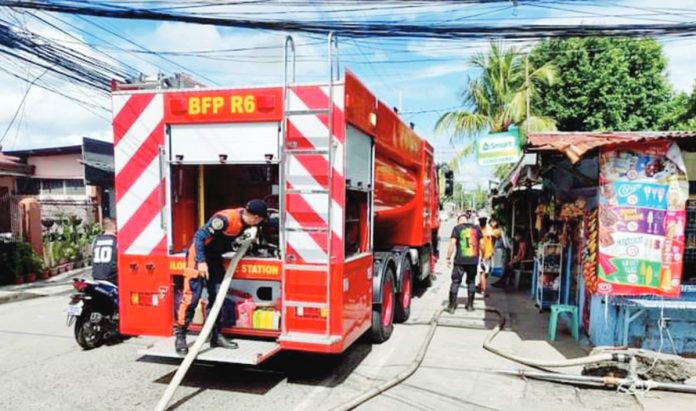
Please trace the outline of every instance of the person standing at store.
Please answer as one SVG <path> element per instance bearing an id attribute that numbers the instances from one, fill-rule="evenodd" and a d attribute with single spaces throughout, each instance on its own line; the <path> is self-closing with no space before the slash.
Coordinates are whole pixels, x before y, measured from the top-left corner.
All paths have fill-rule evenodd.
<path id="1" fill-rule="evenodd" d="M 493 228 L 488 219 L 485 212 L 479 212 L 479 224 L 482 235 L 481 246 L 481 257 L 478 271 L 480 292 L 484 298 L 487 297 L 487 280 L 490 273 L 492 259 L 494 252 L 495 233 Z"/>
<path id="2" fill-rule="evenodd" d="M 491 219 L 490 224 L 493 229 L 495 241 L 494 244 L 494 252 L 491 264 L 491 271 L 499 270 L 499 277 L 504 275 L 508 257 L 511 253 L 512 247 L 510 240 L 507 235 L 504 228 L 499 225 L 497 221 Z"/>
<path id="3" fill-rule="evenodd" d="M 529 248 L 526 238 L 525 232 L 518 231 L 513 235 L 514 243 L 514 247 L 516 251 L 514 255 L 508 263 L 503 276 L 494 284 L 491 286 L 498 288 L 507 288 L 509 284 L 512 272 L 518 269 L 522 269 L 522 262 L 528 258 Z"/>
<path id="4" fill-rule="evenodd" d="M 452 267 L 451 283 L 449 297 L 449 303 L 446 311 L 451 314 L 455 312 L 457 305 L 457 299 L 458 291 L 465 276 L 465 281 L 467 285 L 467 297 L 466 307 L 467 311 L 474 311 L 473 305 L 475 294 L 475 279 L 481 251 L 481 243 L 482 237 L 481 230 L 475 224 L 474 218 L 470 213 L 466 213 L 458 218 L 457 224 L 452 231 L 446 257 L 448 268 Z M 454 261 L 451 260 L 454 255 Z"/>

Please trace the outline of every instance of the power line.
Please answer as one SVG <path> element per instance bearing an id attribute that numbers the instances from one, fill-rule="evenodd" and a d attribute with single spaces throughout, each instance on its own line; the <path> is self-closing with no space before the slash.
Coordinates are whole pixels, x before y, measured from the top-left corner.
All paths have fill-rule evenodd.
<path id="1" fill-rule="evenodd" d="M 210 82 L 214 85 L 220 85 L 216 81 L 208 77 L 194 71 L 168 58 L 156 53 L 142 45 L 125 37 L 95 22 L 85 18 L 81 16 L 76 16 L 81 20 L 86 22 L 129 43 L 145 51 L 150 52 L 157 56 L 163 60 L 195 75 Z"/>
<path id="2" fill-rule="evenodd" d="M 30 82 L 17 108 L 5 131 L 0 139 L 0 144 L 2 143 L 13 125 L 24 104 L 33 85 L 42 77 L 47 73 L 48 73 L 48 69 L 45 69 L 44 71 Z"/>
<path id="3" fill-rule="evenodd" d="M 523 40 L 557 37 L 618 36 L 658 36 L 669 35 L 692 36 L 696 35 L 696 22 L 656 24 L 588 25 L 573 26 L 565 25 L 524 25 L 490 26 L 415 24 L 380 22 L 357 23 L 353 22 L 340 23 L 331 21 L 257 20 L 212 17 L 208 15 L 163 12 L 141 8 L 132 8 L 106 3 L 99 3 L 99 8 L 82 2 L 36 1 L 9 0 L 5 2 L 7 6 L 26 9 L 33 9 L 89 16 L 139 20 L 174 21 L 208 25 L 277 31 L 300 32 L 319 34 L 325 34 L 332 31 L 343 37 L 424 38 L 439 38 L 443 39 L 462 38 L 501 38 Z"/>

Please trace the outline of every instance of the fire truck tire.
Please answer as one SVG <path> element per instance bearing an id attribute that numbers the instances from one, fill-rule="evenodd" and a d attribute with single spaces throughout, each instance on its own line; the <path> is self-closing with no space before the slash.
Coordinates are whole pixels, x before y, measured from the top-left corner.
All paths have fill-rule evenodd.
<path id="1" fill-rule="evenodd" d="M 396 297 L 394 321 L 399 323 L 407 321 L 410 316 L 412 299 L 413 279 L 413 272 L 411 263 L 409 258 L 404 258 L 402 265 L 401 292 Z"/>
<path id="2" fill-rule="evenodd" d="M 377 343 L 381 343 L 389 339 L 393 331 L 395 296 L 395 277 L 393 268 L 389 267 L 383 276 L 381 286 L 382 303 L 379 308 L 373 307 L 372 325 L 371 334 L 373 342 Z"/>

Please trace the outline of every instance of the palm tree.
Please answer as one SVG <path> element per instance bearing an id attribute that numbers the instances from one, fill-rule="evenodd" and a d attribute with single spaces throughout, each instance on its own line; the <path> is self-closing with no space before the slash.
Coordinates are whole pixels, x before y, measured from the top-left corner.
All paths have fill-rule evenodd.
<path id="1" fill-rule="evenodd" d="M 538 67 L 529 67 L 529 85 L 526 84 L 525 61 L 519 49 L 514 47 L 506 48 L 497 43 L 491 43 L 489 53 L 479 53 L 471 57 L 468 63 L 482 71 L 478 77 L 469 77 L 466 88 L 462 94 L 463 105 L 470 109 L 462 109 L 445 113 L 436 121 L 435 132 L 447 132 L 451 134 L 450 141 L 456 144 L 468 139 L 469 144 L 459 151 L 451 161 L 450 167 L 456 171 L 461 159 L 473 152 L 476 137 L 482 134 L 507 131 L 511 125 L 515 125 L 522 130 L 526 129 L 526 118 L 527 86 L 531 97 L 535 91 L 535 83 L 553 84 L 556 77 L 556 69 L 550 62 Z M 555 130 L 555 121 L 547 116 L 529 116 L 530 131 L 548 131 Z"/>

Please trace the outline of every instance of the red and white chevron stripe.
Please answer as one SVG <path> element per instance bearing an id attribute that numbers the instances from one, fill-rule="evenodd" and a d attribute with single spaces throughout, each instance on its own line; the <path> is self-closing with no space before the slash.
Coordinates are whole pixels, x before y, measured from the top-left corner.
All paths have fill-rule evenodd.
<path id="1" fill-rule="evenodd" d="M 332 178 L 329 182 L 329 155 L 315 153 L 301 154 L 294 154 L 289 157 L 288 172 L 286 178 L 286 189 L 311 190 L 329 190 L 331 209 L 331 255 L 333 261 L 342 261 L 344 254 L 343 242 L 345 194 L 344 165 L 345 126 L 344 117 L 344 85 L 335 85 L 333 97 L 334 108 L 330 134 L 328 114 L 301 114 L 288 116 L 286 140 L 286 146 L 302 149 L 328 149 L 333 142 L 334 148 Z M 323 193 L 291 193 L 286 196 L 286 228 L 327 228 L 329 220 L 329 197 Z M 327 263 L 327 232 L 297 232 L 289 231 L 287 237 L 287 254 L 296 255 L 298 263 Z M 297 86 L 289 89 L 289 110 L 297 111 L 327 109 L 329 105 L 329 86 Z"/>
<path id="2" fill-rule="evenodd" d="M 119 229 L 119 253 L 129 255 L 148 255 L 154 252 L 163 252 L 166 248 L 166 233 L 160 226 L 162 207 L 160 190 L 164 190 L 164 183 L 160 175 L 160 162 L 158 156 L 158 146 L 164 144 L 164 107 L 162 94 L 113 95 L 113 114 L 115 171 L 115 180 L 117 221 Z"/>
<path id="3" fill-rule="evenodd" d="M 164 144 L 164 104 L 162 94 L 145 93 L 113 96 L 113 112 L 117 213 L 120 253 L 128 255 L 148 255 L 166 250 L 166 234 L 160 225 L 162 208 L 160 191 L 165 189 L 161 175 L 157 147 Z M 333 142 L 333 175 L 329 182 L 328 155 L 317 153 L 290 155 L 286 188 L 310 191 L 329 190 L 331 209 L 331 254 L 335 261 L 342 261 L 344 253 L 343 244 L 345 193 L 344 146 L 345 142 L 344 101 L 344 85 L 335 85 L 333 98 L 334 108 L 331 134 L 329 131 L 329 120 L 326 114 L 289 115 L 286 144 L 308 149 L 328 149 Z M 291 193 L 286 196 L 287 228 L 326 228 L 329 220 L 329 201 L 326 193 Z M 299 263 L 325 263 L 328 254 L 326 232 L 289 232 L 287 238 L 288 253 L 296 255 Z M 289 89 L 290 111 L 301 110 L 325 109 L 329 107 L 329 86 L 299 86 Z"/>

